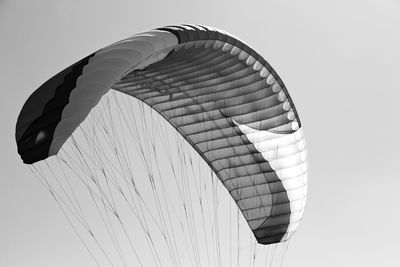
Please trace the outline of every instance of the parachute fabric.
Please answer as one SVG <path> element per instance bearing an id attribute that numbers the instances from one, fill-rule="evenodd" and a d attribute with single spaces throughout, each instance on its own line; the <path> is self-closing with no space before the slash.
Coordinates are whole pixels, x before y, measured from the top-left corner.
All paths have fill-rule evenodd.
<path id="1" fill-rule="evenodd" d="M 235 201 L 259 243 L 272 244 L 287 241 L 296 229 L 304 211 L 307 188 L 307 169 L 305 143 L 300 119 L 284 84 L 269 64 L 251 48 L 236 38 L 210 27 L 194 25 L 183 25 L 162 28 L 133 36 L 102 49 L 85 58 L 53 77 L 32 94 L 25 104 L 18 119 L 16 130 L 18 150 L 25 163 L 33 164 L 58 153 L 62 147 L 110 88 L 136 98 L 149 106 L 167 120 L 198 153 L 219 179 Z"/>

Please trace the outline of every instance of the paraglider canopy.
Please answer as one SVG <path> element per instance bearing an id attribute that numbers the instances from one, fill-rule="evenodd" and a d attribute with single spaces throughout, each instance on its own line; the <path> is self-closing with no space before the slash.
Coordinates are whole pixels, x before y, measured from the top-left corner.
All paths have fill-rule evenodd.
<path id="1" fill-rule="evenodd" d="M 18 152 L 25 163 L 32 164 L 57 154 L 63 145 L 108 91 L 113 89 L 136 98 L 148 105 L 168 121 L 202 157 L 223 184 L 237 204 L 259 243 L 270 244 L 286 241 L 296 229 L 304 211 L 307 188 L 307 172 L 306 153 L 301 122 L 292 100 L 283 82 L 265 59 L 242 41 L 226 33 L 210 27 L 195 25 L 181 25 L 161 28 L 138 34 L 103 48 L 70 66 L 47 81 L 32 94 L 23 107 L 16 124 L 16 137 Z"/>

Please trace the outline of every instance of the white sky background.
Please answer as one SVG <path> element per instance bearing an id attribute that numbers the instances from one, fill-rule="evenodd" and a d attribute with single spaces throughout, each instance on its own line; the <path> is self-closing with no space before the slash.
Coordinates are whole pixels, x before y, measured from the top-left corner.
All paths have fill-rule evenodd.
<path id="1" fill-rule="evenodd" d="M 96 50 L 128 36 L 157 27 L 180 23 L 193 23 L 209 25 L 229 32 L 248 43 L 267 59 L 285 82 L 300 114 L 307 139 L 310 173 L 309 196 L 303 220 L 291 243 L 284 266 L 399 266 L 400 212 L 400 175 L 398 169 L 400 158 L 398 110 L 400 93 L 400 4 L 399 0 L 273 1 L 221 1 L 66 1 L 32 1 L 0 0 L 0 120 L 2 127 L 0 135 L 0 180 L 0 266 L 89 266 L 92 262 L 51 197 L 22 163 L 17 153 L 14 138 L 15 121 L 26 98 L 41 84 L 59 71 Z"/>

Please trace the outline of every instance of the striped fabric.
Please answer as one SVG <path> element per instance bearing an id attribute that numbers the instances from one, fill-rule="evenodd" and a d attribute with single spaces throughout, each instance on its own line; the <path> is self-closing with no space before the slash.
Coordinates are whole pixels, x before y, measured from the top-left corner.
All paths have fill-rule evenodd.
<path id="1" fill-rule="evenodd" d="M 300 119 L 286 88 L 277 74 L 263 58 L 246 44 L 228 34 L 210 27 L 190 25 L 180 25 L 161 28 L 134 36 L 98 51 L 89 57 L 60 73 L 55 82 L 51 79 L 35 92 L 25 105 L 18 120 L 16 136 L 20 154 L 26 163 L 32 163 L 57 153 L 62 145 L 110 87 L 139 99 L 161 114 L 187 141 L 201 156 L 216 174 L 238 205 L 259 243 L 270 244 L 287 240 L 295 230 L 302 216 L 307 192 L 307 169 L 305 144 Z M 40 97 L 46 89 L 50 92 L 50 96 Z M 53 118 L 49 128 L 47 121 L 49 117 Z M 48 103 L 57 103 L 50 109 Z"/>

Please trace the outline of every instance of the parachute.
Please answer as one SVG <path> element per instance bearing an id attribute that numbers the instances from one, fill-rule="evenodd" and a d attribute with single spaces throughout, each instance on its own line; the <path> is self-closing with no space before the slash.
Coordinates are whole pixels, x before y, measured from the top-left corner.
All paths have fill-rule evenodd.
<path id="1" fill-rule="evenodd" d="M 210 168 L 213 178 L 217 177 L 236 204 L 258 243 L 264 245 L 275 244 L 289 240 L 299 224 L 304 210 L 307 192 L 307 166 L 306 149 L 301 122 L 292 100 L 283 82 L 263 57 L 239 39 L 225 32 L 209 27 L 197 25 L 179 25 L 160 28 L 132 36 L 101 49 L 70 66 L 47 81 L 30 96 L 22 108 L 16 124 L 16 138 L 18 151 L 24 163 L 31 165 L 38 173 L 41 162 L 48 162 L 53 156 L 60 158 L 78 176 L 87 175 L 97 187 L 100 183 L 98 176 L 107 176 L 104 166 L 109 167 L 107 157 L 114 153 L 119 164 L 128 166 L 129 157 L 123 158 L 119 154 L 122 150 L 128 153 L 126 137 L 122 141 L 116 138 L 122 134 L 136 136 L 138 145 L 149 170 L 160 167 L 154 147 L 143 143 L 149 133 L 133 125 L 139 112 L 142 127 L 159 128 L 159 120 L 140 112 L 148 107 L 168 122 L 186 142 L 167 140 L 163 144 L 179 143 L 181 147 L 175 156 L 180 157 L 188 147 L 192 148 Z M 102 158 L 98 148 L 104 146 L 97 135 L 107 124 L 112 125 L 105 133 L 121 147 L 120 152 L 104 149 Z M 87 151 L 78 148 L 75 136 L 85 123 L 92 126 L 80 138 L 87 141 Z M 110 93 L 124 99 L 116 101 L 113 113 L 119 121 L 101 113 L 114 100 L 107 98 Z M 90 194 L 98 199 L 106 199 L 108 209 L 112 210 L 112 202 L 103 189 L 89 189 Z M 139 110 L 130 112 L 121 110 L 128 99 L 138 99 Z M 68 143 L 78 152 L 66 162 L 67 153 L 61 158 L 61 151 L 67 149 Z M 94 165 L 99 171 L 91 171 L 82 165 Z M 193 160 L 182 156 L 186 164 L 193 165 Z M 122 124 L 123 129 L 119 134 L 114 124 Z M 77 167 L 72 162 L 77 159 L 81 158 L 81 166 Z M 123 171 L 114 171 L 114 175 L 128 175 Z M 97 113 L 97 118 L 89 119 L 92 113 Z M 80 218 L 81 211 L 71 212 Z M 72 204 L 77 202 L 71 198 L 66 197 Z M 78 174 L 77 168 L 81 168 L 82 173 Z M 123 192 L 123 188 L 118 186 L 118 191 Z M 89 160 L 90 156 L 97 161 Z"/>

